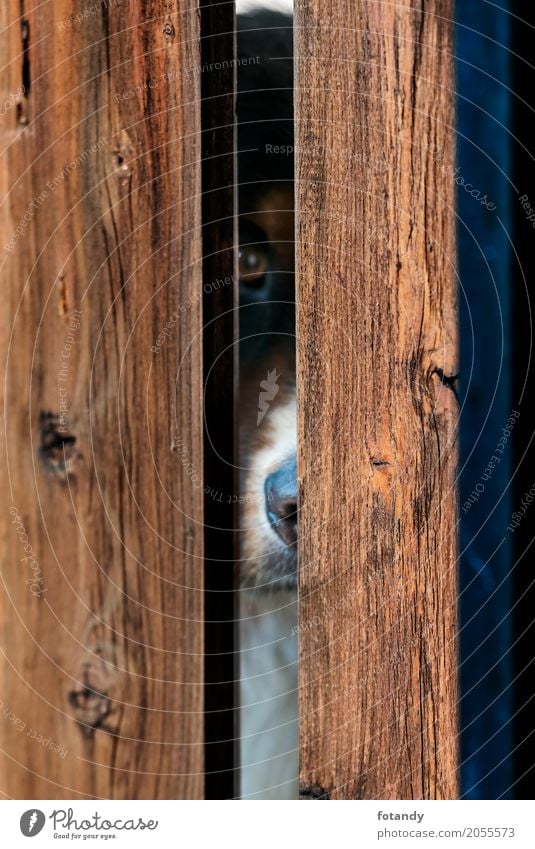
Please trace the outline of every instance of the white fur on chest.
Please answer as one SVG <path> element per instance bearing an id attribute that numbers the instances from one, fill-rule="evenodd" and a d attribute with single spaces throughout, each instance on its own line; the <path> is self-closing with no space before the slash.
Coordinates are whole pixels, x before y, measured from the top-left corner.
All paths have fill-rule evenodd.
<path id="1" fill-rule="evenodd" d="M 297 666 L 297 604 L 295 591 L 266 592 L 252 589 L 242 592 L 240 598 L 240 697 L 241 799 L 298 799 L 298 764 L 299 756 Z"/>

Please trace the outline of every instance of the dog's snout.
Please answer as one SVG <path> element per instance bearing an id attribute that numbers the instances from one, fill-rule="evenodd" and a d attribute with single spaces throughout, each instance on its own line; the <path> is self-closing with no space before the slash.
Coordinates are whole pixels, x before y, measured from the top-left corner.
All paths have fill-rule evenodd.
<path id="1" fill-rule="evenodd" d="M 294 545 L 297 541 L 297 515 L 298 507 L 296 454 L 286 460 L 272 473 L 266 478 L 265 487 L 266 510 L 271 525 L 286 545 Z"/>

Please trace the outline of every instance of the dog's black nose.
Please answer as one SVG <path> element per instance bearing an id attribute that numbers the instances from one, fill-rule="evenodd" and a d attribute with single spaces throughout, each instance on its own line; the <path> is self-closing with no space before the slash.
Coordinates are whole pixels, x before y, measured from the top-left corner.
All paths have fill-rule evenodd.
<path id="1" fill-rule="evenodd" d="M 286 545 L 296 544 L 297 538 L 297 512 L 298 508 L 296 454 L 283 462 L 278 469 L 267 477 L 265 483 L 265 491 L 266 509 L 269 520 L 275 530 Z"/>

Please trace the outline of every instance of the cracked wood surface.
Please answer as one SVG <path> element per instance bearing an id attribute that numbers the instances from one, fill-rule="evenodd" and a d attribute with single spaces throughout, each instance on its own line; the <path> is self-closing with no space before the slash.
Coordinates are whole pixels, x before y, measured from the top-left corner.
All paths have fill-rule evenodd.
<path id="1" fill-rule="evenodd" d="M 2 491 L 2 544 L 0 734 L 2 793 L 15 798 L 187 798 L 203 796 L 203 708 L 202 494 L 187 466 L 202 478 L 200 156 L 199 25 L 195 5 L 172 2 L 98 4 L 77 22 L 71 1 L 6 0 L 0 11 L 1 75 L 1 263 L 4 295 L 2 343 L 6 372 Z M 170 319 L 167 336 L 157 338 Z"/>
<path id="2" fill-rule="evenodd" d="M 449 799 L 457 795 L 456 568 L 456 494 L 457 359 L 454 224 L 452 4 L 445 0 L 417 3 L 332 0 L 327 21 L 322 0 L 296 0 L 297 253 L 300 522 L 300 696 L 302 797 L 307 798 Z"/>

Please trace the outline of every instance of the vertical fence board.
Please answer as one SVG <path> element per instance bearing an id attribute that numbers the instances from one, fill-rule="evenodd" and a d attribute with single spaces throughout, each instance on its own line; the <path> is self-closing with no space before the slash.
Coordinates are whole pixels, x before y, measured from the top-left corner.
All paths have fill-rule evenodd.
<path id="1" fill-rule="evenodd" d="M 455 632 L 456 586 L 456 387 L 457 363 L 454 230 L 453 97 L 451 2 L 439 0 L 424 4 L 362 0 L 332 0 L 327 21 L 321 0 L 296 0 L 297 259 L 300 522 L 300 693 L 302 797 L 307 798 L 454 798 L 457 792 L 456 663 Z"/>
<path id="2" fill-rule="evenodd" d="M 1 722 L 2 792 L 12 797 L 186 798 L 203 796 L 203 540 L 202 453 L 200 45 L 198 12 L 194 4 L 170 2 L 88 4 L 7 0 L 0 11 L 2 130 L 1 268 L 4 296 L 2 347 L 8 370 L 2 387 L 5 419 L 1 519 L 3 525 Z"/>

